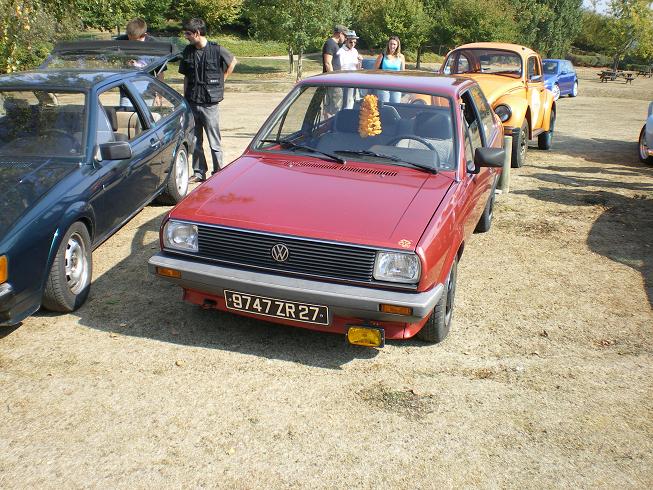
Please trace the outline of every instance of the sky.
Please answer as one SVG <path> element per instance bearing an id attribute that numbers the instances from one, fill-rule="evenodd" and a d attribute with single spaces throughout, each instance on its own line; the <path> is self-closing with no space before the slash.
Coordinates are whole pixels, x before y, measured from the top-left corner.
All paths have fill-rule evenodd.
<path id="1" fill-rule="evenodd" d="M 604 13 L 608 12 L 607 11 L 608 0 L 599 0 L 595 3 L 597 3 L 597 7 L 596 8 L 597 12 Z M 583 0 L 583 5 L 587 8 L 591 8 L 592 6 L 592 1 L 590 0 Z"/>

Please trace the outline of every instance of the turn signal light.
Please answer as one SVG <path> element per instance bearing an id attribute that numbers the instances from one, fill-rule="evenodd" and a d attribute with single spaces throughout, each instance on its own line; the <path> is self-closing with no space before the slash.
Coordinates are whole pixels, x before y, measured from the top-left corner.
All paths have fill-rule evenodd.
<path id="1" fill-rule="evenodd" d="M 413 312 L 412 308 L 410 307 L 399 306 L 386 304 L 380 304 L 380 311 L 386 313 L 396 314 L 400 315 L 411 316 Z"/>
<path id="2" fill-rule="evenodd" d="M 180 271 L 173 269 L 162 267 L 157 267 L 155 272 L 159 275 L 166 277 L 177 278 L 181 278 L 181 271 Z"/>
<path id="3" fill-rule="evenodd" d="M 7 257 L 3 255 L 4 256 L 0 256 L 0 284 L 6 282 L 8 278 L 8 262 Z"/>
<path id="4" fill-rule="evenodd" d="M 347 332 L 347 339 L 350 344 L 371 347 L 383 347 L 385 339 L 383 329 L 368 327 L 357 326 L 353 327 L 350 327 Z"/>

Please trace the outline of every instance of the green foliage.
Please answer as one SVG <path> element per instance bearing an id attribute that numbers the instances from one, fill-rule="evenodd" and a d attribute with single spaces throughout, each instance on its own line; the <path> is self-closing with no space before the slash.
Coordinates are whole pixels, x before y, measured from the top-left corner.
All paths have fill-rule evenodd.
<path id="1" fill-rule="evenodd" d="M 431 21 L 424 9 L 423 0 L 387 0 L 381 3 L 369 4 L 360 10 L 359 15 L 354 24 L 359 35 L 371 47 L 385 48 L 389 36 L 396 35 L 401 39 L 402 49 L 411 49 L 415 51 L 427 41 L 431 25 Z"/>
<path id="2" fill-rule="evenodd" d="M 135 17 L 144 10 L 144 0 L 131 0 L 127 3 L 122 0 L 73 0 L 75 5 L 76 10 L 84 27 L 96 28 L 102 30 L 110 30 L 120 28 L 124 33 L 124 27 L 129 20 Z"/>
<path id="3" fill-rule="evenodd" d="M 581 29 L 573 42 L 574 46 L 580 50 L 602 53 L 608 53 L 610 49 L 609 46 L 609 27 L 610 19 L 605 15 L 593 11 L 583 10 L 581 14 Z"/>
<path id="4" fill-rule="evenodd" d="M 627 54 L 634 54 L 641 58 L 653 58 L 653 13 L 650 0 L 611 0 L 610 5 L 610 17 L 608 27 L 608 43 L 613 59 L 613 67 L 617 67 L 620 60 Z"/>
<path id="5" fill-rule="evenodd" d="M 243 39 L 233 36 L 212 36 L 210 37 L 239 57 L 248 56 L 279 56 L 287 54 L 287 47 L 282 43 L 275 41 L 267 41 L 263 42 L 250 39 Z M 240 62 L 237 69 L 241 70 L 241 64 Z"/>
<path id="6" fill-rule="evenodd" d="M 599 67 L 608 67 L 611 63 L 611 58 L 605 54 L 597 53 L 590 53 L 576 52 L 572 51 L 568 56 L 568 59 L 576 66 Z"/>
<path id="7" fill-rule="evenodd" d="M 235 22 L 239 17 L 241 13 L 243 5 L 243 0 L 178 0 L 173 3 L 170 14 L 171 18 L 186 19 L 197 17 L 201 18 L 206 22 L 209 29 L 209 33 L 214 32 L 225 25 Z"/>
<path id="8" fill-rule="evenodd" d="M 582 0 L 515 0 L 514 2 L 517 12 L 517 16 L 520 35 L 518 39 L 522 43 L 540 52 L 542 56 L 561 58 L 568 53 L 573 40 L 581 28 L 582 12 Z"/>

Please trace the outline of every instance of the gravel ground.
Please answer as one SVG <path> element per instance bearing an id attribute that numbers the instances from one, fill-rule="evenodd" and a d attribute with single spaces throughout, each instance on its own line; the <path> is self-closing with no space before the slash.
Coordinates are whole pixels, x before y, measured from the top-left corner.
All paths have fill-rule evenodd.
<path id="1" fill-rule="evenodd" d="M 5 488 L 64 487 L 378 488 L 511 487 L 651 488 L 653 484 L 652 308 L 653 302 L 653 168 L 638 162 L 636 141 L 653 93 L 653 80 L 636 79 L 633 84 L 600 84 L 594 71 L 583 70 L 579 98 L 561 100 L 553 151 L 529 150 L 528 165 L 513 172 L 511 192 L 498 198 L 493 230 L 470 239 L 459 267 L 457 303 L 451 335 L 441 346 L 394 340 L 381 350 L 351 347 L 339 336 L 290 328 L 200 309 L 182 302 L 180 290 L 148 275 L 146 261 L 158 248 L 157 230 L 166 207 L 148 207 L 94 253 L 94 281 L 88 303 L 72 315 L 36 314 L 17 327 L 0 329 L 0 383 L 2 419 L 0 426 L 0 486 Z M 236 158 L 283 93 L 229 93 L 221 107 L 227 158 Z"/>

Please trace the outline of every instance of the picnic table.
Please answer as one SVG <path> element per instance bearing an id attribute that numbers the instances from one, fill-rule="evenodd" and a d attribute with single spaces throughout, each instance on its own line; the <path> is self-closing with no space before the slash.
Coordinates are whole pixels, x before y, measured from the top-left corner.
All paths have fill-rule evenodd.
<path id="1" fill-rule="evenodd" d="M 653 67 L 647 67 L 649 68 L 644 68 L 638 69 L 636 77 L 642 76 L 646 78 L 649 78 L 653 76 Z"/>
<path id="2" fill-rule="evenodd" d="M 601 82 L 616 81 L 623 78 L 626 84 L 631 83 L 635 79 L 635 75 L 633 72 L 618 70 L 604 70 L 598 73 Z"/>

